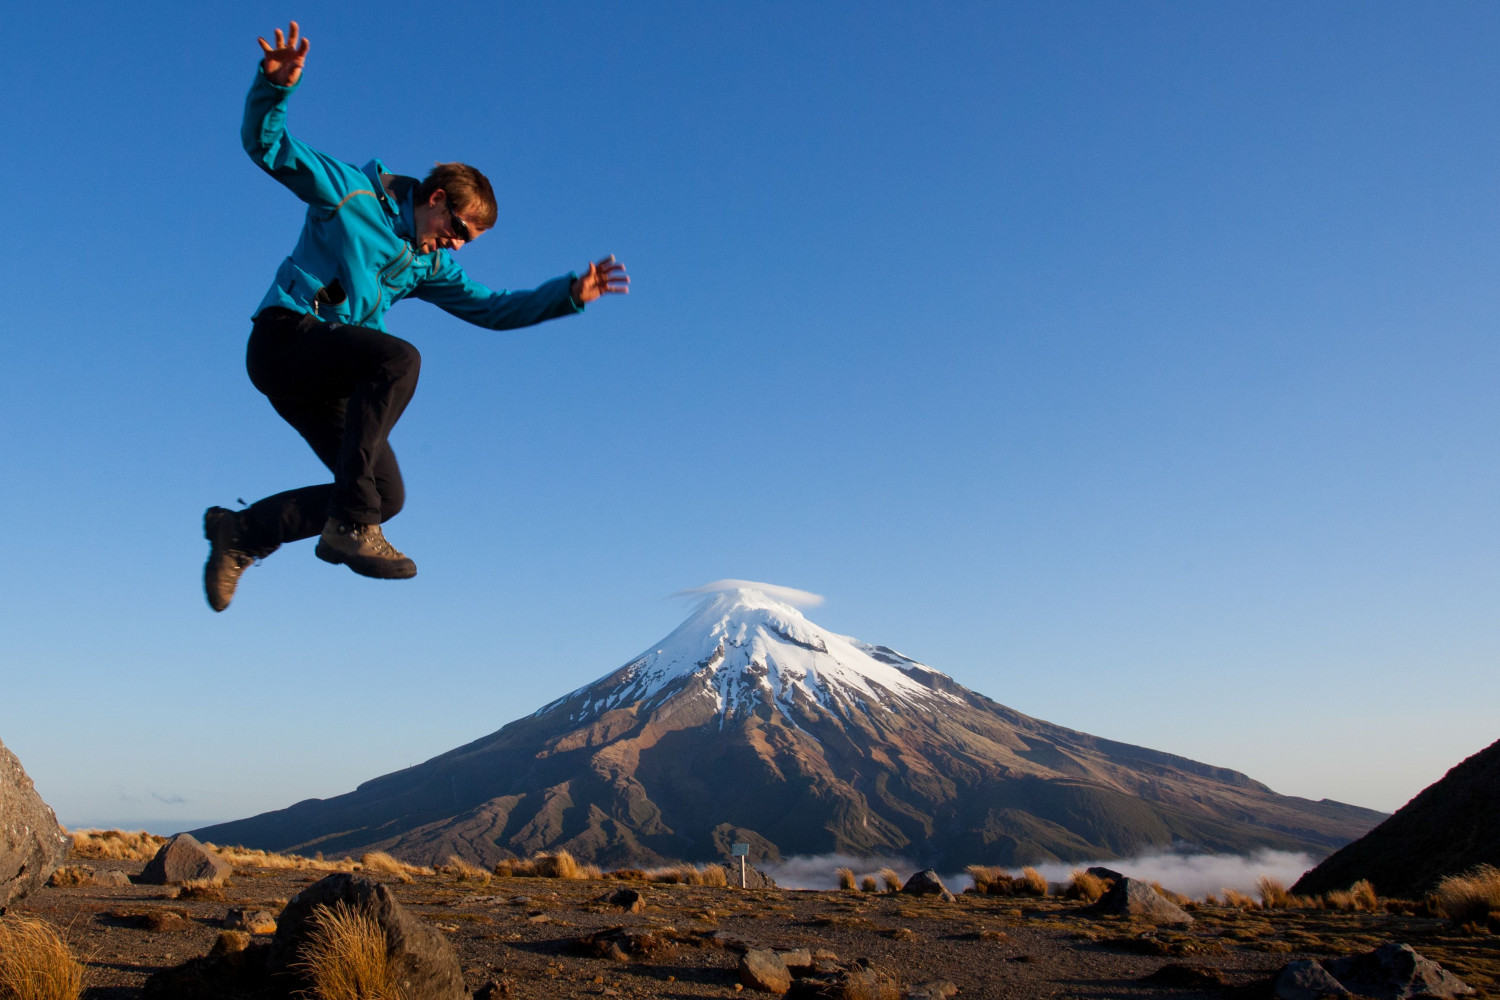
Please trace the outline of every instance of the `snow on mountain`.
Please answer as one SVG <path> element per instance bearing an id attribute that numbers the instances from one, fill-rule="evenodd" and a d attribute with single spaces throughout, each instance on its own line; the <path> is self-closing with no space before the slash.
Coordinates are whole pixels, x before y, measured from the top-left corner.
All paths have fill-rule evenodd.
<path id="1" fill-rule="evenodd" d="M 895 651 L 831 632 L 807 620 L 800 611 L 774 594 L 788 589 L 735 580 L 734 585 L 709 595 L 675 631 L 616 671 L 543 707 L 534 715 L 539 717 L 571 699 L 582 698 L 569 720 L 578 722 L 624 705 L 645 704 L 695 682 L 712 688 L 721 724 L 752 710 L 757 703 L 769 703 L 795 725 L 792 706 L 799 695 L 838 715 L 901 703 L 913 706 L 960 700 L 917 679 L 946 676 Z"/>

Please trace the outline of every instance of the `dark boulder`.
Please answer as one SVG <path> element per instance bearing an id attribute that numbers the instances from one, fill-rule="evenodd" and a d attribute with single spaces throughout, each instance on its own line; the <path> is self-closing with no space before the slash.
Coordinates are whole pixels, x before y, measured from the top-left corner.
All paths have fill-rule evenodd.
<path id="1" fill-rule="evenodd" d="M 65 857 L 69 846 L 69 839 L 59 824 L 53 811 L 40 797 L 18 759 L 0 741 L 0 915 L 17 900 L 42 886 Z"/>
<path id="2" fill-rule="evenodd" d="M 1089 909 L 1095 913 L 1125 915 L 1158 924 L 1184 924 L 1193 922 L 1194 918 L 1175 903 L 1162 896 L 1150 884 L 1126 877 L 1118 881 Z"/>
<path id="3" fill-rule="evenodd" d="M 232 874 L 232 866 L 196 840 L 191 834 L 181 833 L 168 840 L 145 866 L 136 881 L 145 884 L 165 884 L 195 881 L 222 882 Z"/>
<path id="4" fill-rule="evenodd" d="M 1351 993 L 1380 1000 L 1413 997 L 1446 998 L 1472 994 L 1474 990 L 1439 964 L 1423 957 L 1408 945 L 1391 941 L 1368 953 L 1323 962 L 1323 967 Z"/>
<path id="5" fill-rule="evenodd" d="M 934 869 L 926 869 L 913 874 L 902 887 L 900 891 L 905 894 L 926 895 L 938 895 L 949 901 L 956 899 L 946 887 Z"/>
<path id="6" fill-rule="evenodd" d="M 292 899 L 277 918 L 277 929 L 271 945 L 269 968 L 272 975 L 298 982 L 302 979 L 296 968 L 314 929 L 314 910 L 320 906 L 331 908 L 339 903 L 368 912 L 382 928 L 387 944 L 387 959 L 408 1000 L 469 1000 L 460 963 L 453 948 L 442 932 L 404 910 L 387 887 L 367 878 L 340 871 L 313 884 Z"/>

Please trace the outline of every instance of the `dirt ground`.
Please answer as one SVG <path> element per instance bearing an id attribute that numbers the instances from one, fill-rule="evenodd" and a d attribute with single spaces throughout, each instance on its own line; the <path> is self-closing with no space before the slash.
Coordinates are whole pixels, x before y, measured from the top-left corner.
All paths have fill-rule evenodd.
<path id="1" fill-rule="evenodd" d="M 605 996 L 670 1000 L 747 995 L 735 972 L 743 947 L 831 949 L 843 963 L 864 957 L 910 990 L 933 980 L 949 980 L 960 998 L 1244 998 L 1268 996 L 1267 978 L 1289 961 L 1364 952 L 1388 941 L 1406 942 L 1476 987 L 1476 997 L 1500 997 L 1500 935 L 1483 930 L 1455 931 L 1440 919 L 1406 914 L 1289 910 L 1262 911 L 1198 905 L 1193 925 L 1175 929 L 1086 914 L 1082 903 L 1049 898 L 962 896 L 955 902 L 893 894 L 694 887 L 633 882 L 506 878 L 484 882 L 445 875 L 398 877 L 366 873 L 388 885 L 403 905 L 446 932 L 458 953 L 471 991 L 496 982 L 495 996 L 544 1000 Z M 288 899 L 325 874 L 317 871 L 238 868 L 228 884 L 204 897 L 160 886 L 44 888 L 12 909 L 58 925 L 76 954 L 86 959 L 87 1000 L 137 1000 L 149 975 L 209 952 L 231 907 L 279 911 Z M 579 938 L 613 927 L 655 929 L 663 950 L 625 962 L 592 956 L 579 946 Z M 644 893 L 645 911 L 629 914 L 602 899 L 624 885 Z M 143 863 L 83 860 L 94 867 L 138 874 Z"/>

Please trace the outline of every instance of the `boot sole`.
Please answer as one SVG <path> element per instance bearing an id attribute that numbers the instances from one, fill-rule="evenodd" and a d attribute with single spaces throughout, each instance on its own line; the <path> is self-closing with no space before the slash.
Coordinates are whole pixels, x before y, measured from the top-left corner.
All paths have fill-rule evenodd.
<path id="1" fill-rule="evenodd" d="M 330 546 L 320 539 L 315 549 L 315 555 L 323 561 L 337 565 L 345 565 L 358 575 L 374 579 L 411 579 L 417 574 L 416 565 L 409 560 L 404 564 L 394 563 L 389 560 L 379 560 L 354 557 L 349 557 Z"/>

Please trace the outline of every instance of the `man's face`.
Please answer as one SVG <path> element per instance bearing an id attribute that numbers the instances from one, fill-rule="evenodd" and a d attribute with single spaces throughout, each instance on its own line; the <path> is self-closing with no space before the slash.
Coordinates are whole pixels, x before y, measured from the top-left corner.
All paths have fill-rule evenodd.
<path id="1" fill-rule="evenodd" d="M 446 192 L 440 189 L 434 191 L 426 203 L 417 205 L 415 209 L 415 242 L 420 253 L 429 253 L 439 248 L 455 251 L 485 231 L 467 219 L 464 212 L 448 201 Z"/>

